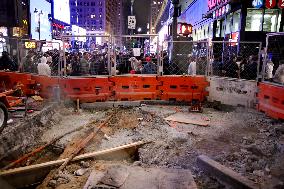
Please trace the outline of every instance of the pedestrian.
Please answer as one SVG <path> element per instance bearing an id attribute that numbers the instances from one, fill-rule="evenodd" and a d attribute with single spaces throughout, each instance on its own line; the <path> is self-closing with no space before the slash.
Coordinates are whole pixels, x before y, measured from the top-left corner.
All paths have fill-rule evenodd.
<path id="1" fill-rule="evenodd" d="M 230 59 L 226 61 L 223 68 L 224 72 L 224 75 L 227 77 L 234 78 L 238 78 L 238 72 L 239 68 L 237 62 L 236 64 L 236 60 L 237 60 L 235 56 L 233 56 L 229 58 Z"/>
<path id="2" fill-rule="evenodd" d="M 146 57 L 146 59 L 145 59 L 147 63 L 146 64 L 143 68 L 142 70 L 142 74 L 156 74 L 157 72 L 157 68 L 156 64 L 155 64 L 152 62 L 150 57 Z"/>
<path id="3" fill-rule="evenodd" d="M 280 65 L 277 69 L 275 73 L 273 81 L 277 83 L 284 84 L 284 62 L 281 63 L 280 61 Z"/>
<path id="4" fill-rule="evenodd" d="M 268 81 L 272 81 L 273 79 L 273 73 L 274 65 L 271 59 L 272 58 L 270 58 L 267 63 L 266 68 L 266 78 Z"/>
<path id="5" fill-rule="evenodd" d="M 41 61 L 37 66 L 38 74 L 40 75 L 47 76 L 51 76 L 51 71 L 50 67 L 47 63 L 47 58 L 43 56 L 40 60 Z"/>
<path id="6" fill-rule="evenodd" d="M 80 75 L 86 75 L 90 74 L 89 70 L 90 66 L 88 60 L 89 62 L 89 55 L 86 51 L 85 53 L 84 51 L 83 56 L 80 61 Z"/>
<path id="7" fill-rule="evenodd" d="M 213 76 L 222 76 L 222 66 L 221 57 L 215 56 L 214 57 L 212 64 L 212 68 Z"/>
<path id="8" fill-rule="evenodd" d="M 258 61 L 258 57 L 254 55 L 252 55 L 249 57 L 249 61 L 246 65 L 245 63 L 244 69 L 245 75 L 244 74 L 244 79 L 252 80 L 256 80 L 257 78 L 257 73 Z"/>
<path id="9" fill-rule="evenodd" d="M 195 76 L 196 74 L 196 62 L 195 58 L 190 55 L 188 55 L 189 60 L 187 61 L 189 61 L 188 70 L 188 75 L 192 75 Z"/>
<path id="10" fill-rule="evenodd" d="M 4 51 L 2 53 L 2 57 L 0 59 L 0 70 L 4 70 L 15 71 L 17 70 L 17 66 L 16 66 L 15 62 L 12 61 L 11 57 L 10 57 L 8 52 Z"/>

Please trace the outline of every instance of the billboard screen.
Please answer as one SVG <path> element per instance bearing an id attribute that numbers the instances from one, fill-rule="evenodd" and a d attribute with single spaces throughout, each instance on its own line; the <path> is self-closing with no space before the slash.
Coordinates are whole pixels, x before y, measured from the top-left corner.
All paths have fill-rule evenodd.
<path id="1" fill-rule="evenodd" d="M 39 40 L 39 33 L 37 29 L 39 25 L 39 16 L 40 18 L 40 40 L 48 40 L 49 42 L 52 38 L 51 29 L 51 24 L 48 17 L 48 14 L 51 14 L 51 4 L 45 0 L 30 0 L 30 5 L 31 25 L 31 35 L 32 39 L 34 39 Z"/>
<path id="2" fill-rule="evenodd" d="M 63 22 L 67 24 L 70 24 L 70 13 L 69 0 L 55 0 L 53 1 L 54 3 L 54 17 L 55 19 Z"/>

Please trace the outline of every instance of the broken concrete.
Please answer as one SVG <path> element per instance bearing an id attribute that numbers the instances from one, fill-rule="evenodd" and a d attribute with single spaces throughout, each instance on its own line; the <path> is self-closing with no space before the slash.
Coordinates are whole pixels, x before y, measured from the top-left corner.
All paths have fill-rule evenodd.
<path id="1" fill-rule="evenodd" d="M 179 169 L 155 168 L 145 168 L 132 166 L 120 165 L 108 165 L 108 167 L 103 171 L 94 170 L 89 177 L 87 182 L 84 187 L 84 189 L 88 189 L 93 188 L 98 185 L 103 184 L 109 186 L 119 187 L 121 189 L 143 189 L 147 188 L 156 189 L 172 189 L 176 188 L 183 189 L 197 189 L 196 183 L 195 183 L 191 173 L 189 170 Z"/>

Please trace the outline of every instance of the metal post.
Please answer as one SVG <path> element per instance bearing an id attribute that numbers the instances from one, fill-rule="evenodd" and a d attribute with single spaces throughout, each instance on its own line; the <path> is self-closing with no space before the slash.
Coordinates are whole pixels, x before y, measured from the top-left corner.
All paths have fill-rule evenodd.
<path id="1" fill-rule="evenodd" d="M 263 42 L 259 43 L 259 49 L 258 58 L 257 73 L 257 82 L 259 78 L 260 80 L 262 75 L 261 73 L 260 75 L 260 63 L 261 55 L 262 43 Z"/>
<path id="2" fill-rule="evenodd" d="M 266 68 L 267 60 L 268 55 L 267 57 L 268 47 L 269 39 L 269 35 L 267 35 L 266 40 L 266 41 L 265 56 L 264 56 L 262 68 L 262 81 L 264 81 L 265 77 Z"/>
<path id="3" fill-rule="evenodd" d="M 64 66 L 63 70 L 64 68 L 64 72 L 63 76 L 67 76 L 66 69 L 67 61 L 66 63 L 65 49 L 65 42 L 64 38 L 62 38 L 63 46 L 63 56 L 64 62 Z M 60 50 L 59 52 L 59 57 L 60 55 Z M 61 69 L 63 67 L 60 67 L 60 71 Z M 61 72 L 60 73 L 61 75 Z"/>
<path id="4" fill-rule="evenodd" d="M 110 36 L 109 35 L 108 42 L 108 52 L 107 50 L 108 58 L 108 70 L 110 77 L 111 75 L 111 66 L 112 68 L 111 63 L 111 59 L 110 54 L 111 50 L 110 52 L 110 46 L 111 42 L 109 41 L 113 38 Z"/>

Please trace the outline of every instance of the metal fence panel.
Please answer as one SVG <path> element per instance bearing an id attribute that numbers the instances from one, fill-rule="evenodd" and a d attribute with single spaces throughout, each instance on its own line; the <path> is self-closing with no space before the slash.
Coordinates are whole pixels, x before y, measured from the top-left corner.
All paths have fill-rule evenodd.
<path id="1" fill-rule="evenodd" d="M 19 40 L 19 42 L 18 47 L 19 45 L 18 55 L 20 63 L 19 70 L 22 72 L 50 76 L 60 76 L 61 74 L 61 68 L 63 57 L 62 45 L 61 41 L 55 42 L 57 41 L 45 41 L 33 40 L 21 39 L 23 40 Z"/>
<path id="2" fill-rule="evenodd" d="M 111 52 L 112 44 L 110 43 L 111 37 L 106 35 L 95 34 L 97 35 L 84 35 L 62 36 L 63 48 L 65 53 L 63 55 L 63 59 L 64 75 L 69 76 L 94 76 L 103 75 L 101 76 L 111 75 Z"/>
<path id="3" fill-rule="evenodd" d="M 161 65 L 160 59 L 159 40 L 158 35 L 144 34 L 142 35 L 131 35 L 113 36 L 112 41 L 113 47 L 114 45 L 113 51 L 114 50 L 113 56 L 115 65 L 112 67 L 117 75 L 134 74 L 159 74 L 159 69 Z"/>
<path id="4" fill-rule="evenodd" d="M 180 41 L 169 41 L 171 42 L 167 42 L 167 53 L 163 53 L 163 75 L 206 75 L 207 71 L 208 57 L 208 42 Z"/>
<path id="5" fill-rule="evenodd" d="M 208 74 L 211 76 L 217 76 L 234 78 L 252 80 L 256 80 L 259 72 L 260 64 L 260 55 L 262 44 L 258 42 L 238 42 L 240 43 L 234 42 L 214 41 L 210 43 L 209 63 Z"/>
<path id="6" fill-rule="evenodd" d="M 262 79 L 267 81 L 274 82 L 280 84 L 284 84 L 284 34 L 283 32 L 281 33 L 272 33 L 267 35 L 265 53 L 264 61 L 262 68 L 263 72 L 262 73 Z"/>
<path id="7" fill-rule="evenodd" d="M 0 70 L 4 70 L 17 71 L 19 67 L 19 63 L 18 50 L 19 48 L 18 43 L 19 39 L 18 38 L 0 37 Z"/>

